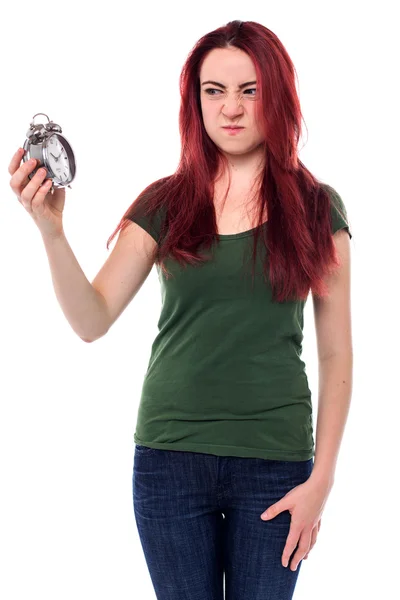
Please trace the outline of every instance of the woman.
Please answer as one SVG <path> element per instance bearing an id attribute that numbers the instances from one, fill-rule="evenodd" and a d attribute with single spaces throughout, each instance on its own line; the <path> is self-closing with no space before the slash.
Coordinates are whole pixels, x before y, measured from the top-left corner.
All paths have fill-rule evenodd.
<path id="1" fill-rule="evenodd" d="M 233 21 L 201 38 L 188 57 L 181 74 L 180 132 L 183 145 L 178 171 L 148 186 L 128 209 L 109 241 L 121 230 L 116 246 L 92 284 L 85 279 L 66 241 L 61 224 L 65 190 L 59 190 L 49 199 L 38 176 L 24 187 L 26 165 L 17 170 L 18 155 L 10 165 L 11 185 L 42 231 L 58 296 L 68 320 L 83 340 L 92 341 L 104 335 L 133 298 L 155 263 L 161 286 L 163 305 L 143 387 L 134 439 L 133 495 L 136 524 L 158 600 L 222 599 L 237 600 L 284 600 L 292 598 L 301 564 L 315 544 L 325 503 L 332 488 L 336 461 L 348 411 L 351 393 L 352 361 L 350 314 L 350 232 L 343 200 L 332 187 L 317 180 L 300 161 L 296 151 L 301 129 L 301 111 L 296 90 L 293 63 L 275 34 L 258 23 Z M 314 449 L 311 393 L 301 355 L 304 306 L 310 290 L 313 298 L 320 374 L 318 422 Z M 76 288 L 85 301 L 80 310 L 76 307 Z M 74 299 L 65 282 L 73 280 Z"/>

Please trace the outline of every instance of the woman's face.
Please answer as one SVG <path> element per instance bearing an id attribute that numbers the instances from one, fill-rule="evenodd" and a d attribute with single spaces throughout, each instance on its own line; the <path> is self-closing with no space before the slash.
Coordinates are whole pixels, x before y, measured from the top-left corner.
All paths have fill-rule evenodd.
<path id="1" fill-rule="evenodd" d="M 237 48 L 225 48 L 211 50 L 204 60 L 200 70 L 200 96 L 203 121 L 207 133 L 214 143 L 226 154 L 239 155 L 251 152 L 265 140 L 255 122 L 255 107 L 258 100 L 255 69 L 252 61 L 246 53 Z M 223 127 L 228 125 L 238 125 L 244 128 L 233 134 Z"/>

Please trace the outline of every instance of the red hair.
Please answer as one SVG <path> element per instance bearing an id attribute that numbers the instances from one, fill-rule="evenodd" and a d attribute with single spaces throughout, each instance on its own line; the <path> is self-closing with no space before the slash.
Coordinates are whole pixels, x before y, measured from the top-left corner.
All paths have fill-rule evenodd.
<path id="1" fill-rule="evenodd" d="M 156 181 L 145 188 L 124 214 L 118 226 L 107 242 L 107 248 L 118 231 L 128 225 L 134 215 L 148 215 L 151 220 L 156 214 L 163 215 L 159 241 L 155 253 L 155 261 L 168 276 L 164 261 L 169 256 L 183 265 L 203 263 L 211 258 L 199 254 L 200 246 L 207 250 L 218 236 L 213 197 L 213 182 L 222 160 L 228 167 L 228 161 L 208 135 L 204 127 L 201 110 L 199 73 L 204 58 L 212 49 L 236 47 L 247 53 L 254 63 L 257 81 L 257 90 L 260 100 L 256 105 L 256 119 L 264 136 L 263 144 L 265 165 L 257 180 L 259 193 L 257 226 L 254 230 L 253 263 L 253 278 L 258 240 L 260 235 L 269 254 L 265 256 L 263 272 L 266 278 L 268 270 L 274 300 L 280 302 L 307 298 L 310 288 L 314 294 L 323 297 L 329 294 L 323 278 L 340 264 L 331 232 L 331 205 L 333 189 L 316 179 L 298 158 L 297 147 L 301 132 L 302 113 L 295 83 L 295 68 L 285 48 L 274 33 L 257 22 L 233 21 L 201 37 L 188 56 L 180 75 L 181 102 L 179 116 L 181 151 L 179 164 L 175 173 Z M 264 208 L 267 208 L 268 228 L 261 227 Z"/>

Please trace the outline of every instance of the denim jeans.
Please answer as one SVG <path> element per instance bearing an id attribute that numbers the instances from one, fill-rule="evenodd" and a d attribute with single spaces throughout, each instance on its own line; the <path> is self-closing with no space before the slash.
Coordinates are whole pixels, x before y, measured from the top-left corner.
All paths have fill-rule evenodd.
<path id="1" fill-rule="evenodd" d="M 306 481 L 312 472 L 313 459 L 302 461 L 285 461 L 256 458 L 227 457 L 197 452 L 162 450 L 136 445 L 135 450 L 132 483 L 134 512 L 140 540 L 157 600 L 262 600 L 292 600 L 301 564 L 294 570 L 282 565 L 281 560 L 290 526 L 291 514 L 286 510 L 267 522 L 260 519 L 261 514 L 296 486 Z"/>

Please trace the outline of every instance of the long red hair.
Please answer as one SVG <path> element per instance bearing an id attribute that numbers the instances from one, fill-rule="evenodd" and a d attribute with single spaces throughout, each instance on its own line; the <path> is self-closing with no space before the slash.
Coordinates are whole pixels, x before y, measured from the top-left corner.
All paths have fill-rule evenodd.
<path id="1" fill-rule="evenodd" d="M 263 133 L 265 165 L 257 180 L 258 198 L 257 203 L 258 221 L 253 236 L 253 269 L 255 264 L 258 241 L 260 236 L 267 250 L 263 264 L 264 278 L 268 276 L 275 301 L 306 299 L 311 288 L 313 294 L 321 297 L 329 295 L 323 278 L 340 264 L 331 233 L 331 188 L 314 177 L 297 156 L 297 147 L 301 132 L 302 113 L 295 83 L 296 70 L 284 46 L 273 32 L 259 23 L 251 21 L 233 21 L 201 37 L 188 56 L 180 75 L 180 88 L 181 100 L 179 118 L 181 149 L 179 164 L 175 173 L 160 179 L 146 187 L 127 210 L 116 229 L 107 241 L 107 249 L 115 235 L 129 224 L 131 216 L 162 214 L 161 238 L 155 252 L 155 261 L 168 276 L 164 261 L 168 256 L 182 264 L 200 264 L 212 258 L 199 253 L 200 246 L 206 251 L 218 237 L 215 210 L 213 201 L 214 181 L 222 160 L 226 168 L 229 162 L 208 135 L 204 127 L 201 112 L 199 74 L 203 59 L 212 49 L 235 47 L 247 52 L 255 66 L 259 101 L 256 105 L 256 118 Z M 261 227 L 265 207 L 268 215 L 268 228 Z"/>

